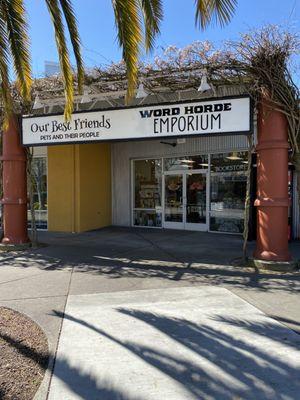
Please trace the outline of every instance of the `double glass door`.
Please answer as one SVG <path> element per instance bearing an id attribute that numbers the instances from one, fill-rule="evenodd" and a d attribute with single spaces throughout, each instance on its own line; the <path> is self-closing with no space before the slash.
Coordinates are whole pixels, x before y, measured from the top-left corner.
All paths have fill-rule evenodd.
<path id="1" fill-rule="evenodd" d="M 208 201 L 207 178 L 207 170 L 189 171 L 171 172 L 165 172 L 164 177 L 164 228 L 185 229 L 207 231 L 208 229 L 208 218 L 207 207 Z"/>

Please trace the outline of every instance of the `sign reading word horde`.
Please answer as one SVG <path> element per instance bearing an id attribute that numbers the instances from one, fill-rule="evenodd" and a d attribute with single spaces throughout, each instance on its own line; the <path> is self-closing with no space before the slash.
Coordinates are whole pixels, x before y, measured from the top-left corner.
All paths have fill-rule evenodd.
<path id="1" fill-rule="evenodd" d="M 218 134 L 251 133 L 250 114 L 250 97 L 239 97 L 237 98 L 226 98 L 215 100 L 191 102 L 172 104 L 114 109 L 75 113 L 69 122 L 65 122 L 63 115 L 24 116 L 22 120 L 22 135 L 23 145 L 30 146 L 101 141 L 145 139 L 163 138 L 209 134 Z"/>

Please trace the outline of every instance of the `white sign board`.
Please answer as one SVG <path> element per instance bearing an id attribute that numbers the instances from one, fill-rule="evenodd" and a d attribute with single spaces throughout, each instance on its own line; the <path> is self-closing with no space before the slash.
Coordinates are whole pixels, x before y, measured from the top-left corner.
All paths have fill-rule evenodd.
<path id="1" fill-rule="evenodd" d="M 236 97 L 190 102 L 126 108 L 74 113 L 70 121 L 65 123 L 63 115 L 25 116 L 22 120 L 22 135 L 23 145 L 28 146 L 50 145 L 99 141 L 127 140 L 165 138 L 217 134 L 251 133 L 251 106 L 249 97 Z"/>

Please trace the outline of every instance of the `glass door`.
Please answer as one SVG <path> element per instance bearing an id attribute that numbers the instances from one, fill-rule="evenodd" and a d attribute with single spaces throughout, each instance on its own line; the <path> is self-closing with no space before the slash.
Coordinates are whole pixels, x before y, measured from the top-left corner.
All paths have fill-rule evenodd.
<path id="1" fill-rule="evenodd" d="M 207 172 L 187 172 L 185 175 L 185 186 L 186 190 L 185 201 L 185 229 L 194 230 L 207 231 L 208 229 L 207 206 L 208 202 L 207 177 Z"/>
<path id="2" fill-rule="evenodd" d="M 181 172 L 165 172 L 164 177 L 164 222 L 163 226 L 166 228 L 208 231 L 207 205 L 208 203 L 207 176 L 207 171 L 183 171 Z"/>
<path id="3" fill-rule="evenodd" d="M 184 229 L 184 206 L 183 202 L 184 194 L 184 184 L 183 186 L 184 174 L 182 173 L 165 173 L 164 178 L 164 227 L 167 228 L 180 229 Z"/>

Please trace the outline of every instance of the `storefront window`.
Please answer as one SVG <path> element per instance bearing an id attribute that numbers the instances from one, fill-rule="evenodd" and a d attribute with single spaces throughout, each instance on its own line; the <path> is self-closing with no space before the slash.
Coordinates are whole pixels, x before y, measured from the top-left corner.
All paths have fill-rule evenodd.
<path id="1" fill-rule="evenodd" d="M 247 153 L 243 152 L 235 152 L 231 153 L 212 155 L 211 160 L 210 203 L 210 230 L 215 231 L 235 233 L 242 233 L 244 225 L 244 207 L 246 192 L 246 187 L 247 179 L 246 172 L 248 167 L 247 162 Z"/>
<path id="2" fill-rule="evenodd" d="M 47 199 L 47 165 L 46 158 L 42 157 L 37 158 L 33 158 L 32 164 L 33 186 L 33 199 L 35 212 L 36 224 L 37 229 L 47 229 L 48 222 Z M 29 210 L 28 215 L 28 224 L 31 228 L 31 214 Z"/>
<path id="3" fill-rule="evenodd" d="M 162 227 L 162 219 L 167 223 L 175 222 L 183 224 L 206 224 L 206 190 L 210 192 L 209 217 L 209 230 L 214 231 L 236 233 L 242 233 L 244 225 L 244 205 L 246 192 L 248 161 L 248 156 L 246 152 L 234 152 L 212 155 L 209 159 L 208 155 L 186 156 L 173 158 L 137 160 L 133 162 L 134 197 L 133 202 L 133 222 L 134 226 Z M 206 173 L 196 170 L 210 170 L 210 179 L 206 181 Z M 164 170 L 164 186 L 162 189 L 162 174 Z M 161 199 L 164 198 L 164 207 Z M 164 189 L 164 197 L 161 195 Z M 162 170 L 162 161 L 164 166 Z M 184 190 L 184 181 L 186 186 Z"/>
<path id="4" fill-rule="evenodd" d="M 161 159 L 148 159 L 146 160 L 138 160 L 134 161 L 134 201 L 133 220 L 135 226 L 162 227 L 162 208 L 161 197 L 162 190 L 161 186 L 162 168 L 162 164 Z"/>
<path id="5" fill-rule="evenodd" d="M 189 170 L 198 169 L 207 169 L 208 167 L 208 156 L 206 155 L 198 155 L 196 156 L 188 156 L 173 158 L 168 158 L 164 159 L 164 170 L 167 171 Z"/>
<path id="6" fill-rule="evenodd" d="M 149 210 L 145 211 L 139 210 L 134 210 L 134 225 L 136 226 L 157 227 L 161 227 L 162 225 L 162 213 L 160 212 L 156 212 L 156 210 Z"/>

